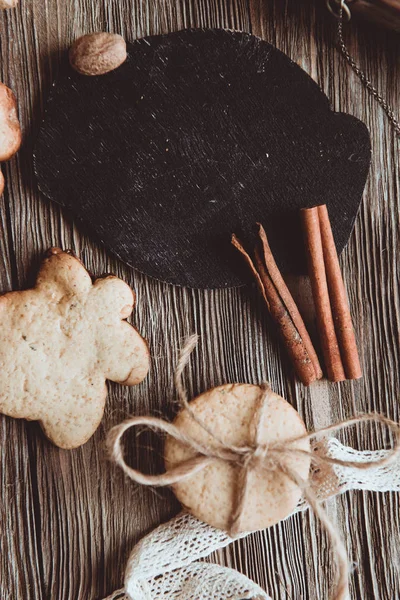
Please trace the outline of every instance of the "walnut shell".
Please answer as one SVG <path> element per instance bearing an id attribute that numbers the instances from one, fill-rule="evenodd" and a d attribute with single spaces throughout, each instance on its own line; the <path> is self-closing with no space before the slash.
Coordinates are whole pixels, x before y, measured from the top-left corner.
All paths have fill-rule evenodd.
<path id="1" fill-rule="evenodd" d="M 6 9 L 13 8 L 17 6 L 19 0 L 0 0 L 0 9 Z"/>
<path id="2" fill-rule="evenodd" d="M 119 67 L 126 59 L 126 44 L 124 39 L 120 35 L 110 33 L 101 32 L 84 35 L 76 40 L 71 47 L 69 53 L 69 60 L 72 67 L 78 72 L 84 75 L 93 76 L 105 74 Z"/>
<path id="3" fill-rule="evenodd" d="M 2 83 L 0 83 L 0 161 L 5 161 L 12 157 L 18 150 L 21 144 L 22 138 L 21 130 L 17 113 L 17 106 L 16 99 L 12 91 Z"/>

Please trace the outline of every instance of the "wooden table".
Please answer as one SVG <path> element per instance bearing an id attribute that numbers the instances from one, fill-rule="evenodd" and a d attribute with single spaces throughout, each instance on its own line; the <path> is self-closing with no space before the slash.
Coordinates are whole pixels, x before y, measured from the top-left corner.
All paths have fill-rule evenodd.
<path id="1" fill-rule="evenodd" d="M 124 278 L 137 291 L 138 305 L 133 320 L 149 341 L 153 364 L 146 382 L 133 390 L 111 385 L 105 417 L 95 436 L 82 449 L 61 452 L 45 439 L 38 425 L 0 416 L 0 600 L 98 600 L 122 585 L 123 568 L 129 551 L 145 532 L 177 512 L 178 506 L 170 492 L 138 488 L 108 462 L 103 444 L 107 430 L 131 413 L 172 415 L 175 411 L 172 378 L 178 348 L 187 334 L 197 330 L 202 337 L 187 377 L 190 395 L 229 381 L 259 382 L 266 379 L 300 411 L 310 429 L 361 411 L 378 410 L 398 420 L 400 383 L 399 214 L 398 145 L 380 108 L 371 99 L 335 49 L 335 26 L 322 1 L 246 0 L 22 0 L 18 9 L 0 12 L 0 49 L 1 79 L 16 92 L 25 141 L 18 155 L 3 167 L 7 182 L 0 204 L 0 288 L 2 292 L 31 285 L 43 253 L 51 244 L 74 249 L 92 273 L 114 272 Z M 185 28 L 210 26 L 247 30 L 273 43 L 301 65 L 325 90 L 335 109 L 349 112 L 366 121 L 372 133 L 373 159 L 364 199 L 351 240 L 341 259 L 351 303 L 364 372 L 361 382 L 334 385 L 324 382 L 306 389 L 294 381 L 289 365 L 255 292 L 246 288 L 216 291 L 181 289 L 154 281 L 120 264 L 57 207 L 38 194 L 32 168 L 32 148 L 52 81 L 71 42 L 83 33 L 100 30 L 118 31 L 128 40 Z M 328 599 L 333 576 L 329 545 L 312 515 L 307 512 L 235 544 L 211 559 L 234 567 L 253 578 L 276 599 Z M 398 494 L 349 493 L 329 503 L 329 510 L 346 539 L 350 561 L 355 565 L 351 586 L 353 599 L 395 600 L 400 598 L 400 504 Z M 399 37 L 353 21 L 345 33 L 352 53 L 395 106 L 400 93 Z M 362 436 L 350 431 L 342 439 L 360 448 L 378 448 L 384 443 L 379 430 L 371 426 Z M 144 467 L 152 461 L 160 468 L 161 460 L 132 435 L 129 446 L 130 461 Z"/>

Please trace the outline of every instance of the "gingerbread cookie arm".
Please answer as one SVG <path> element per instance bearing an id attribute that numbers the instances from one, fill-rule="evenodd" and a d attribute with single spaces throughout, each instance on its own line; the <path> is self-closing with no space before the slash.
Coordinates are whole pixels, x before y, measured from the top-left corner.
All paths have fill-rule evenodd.
<path id="1" fill-rule="evenodd" d="M 112 381 L 126 385 L 135 385 L 139 383 L 146 377 L 149 367 L 149 352 L 147 344 L 134 327 L 124 320 L 132 313 L 135 302 L 135 296 L 132 290 L 126 283 L 114 276 L 108 277 L 96 280 L 91 291 L 87 304 L 89 311 L 96 310 L 97 314 L 99 333 L 97 337 L 97 350 L 106 378 Z"/>

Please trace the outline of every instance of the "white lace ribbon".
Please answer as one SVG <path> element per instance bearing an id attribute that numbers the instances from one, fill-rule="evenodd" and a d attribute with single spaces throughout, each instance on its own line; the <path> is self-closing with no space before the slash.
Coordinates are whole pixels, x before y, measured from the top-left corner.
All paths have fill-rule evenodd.
<path id="1" fill-rule="evenodd" d="M 230 544 L 233 540 L 224 532 L 208 525 L 186 512 L 182 512 L 170 521 L 158 527 L 139 542 L 132 551 L 126 568 L 124 588 L 108 598 L 118 600 L 124 597 L 131 600 L 271 600 L 270 596 L 252 581 L 235 570 L 206 562 L 197 562 L 214 551 Z M 314 470 L 311 477 L 313 491 L 320 500 L 351 490 L 367 490 L 379 492 L 392 491 L 400 491 L 400 458 L 392 463 L 361 471 L 354 468 L 326 464 L 320 469 Z M 357 451 L 343 445 L 335 438 L 315 442 L 314 451 L 322 456 L 348 461 L 371 463 L 387 456 L 390 451 Z M 307 503 L 302 499 L 293 514 L 308 508 Z"/>

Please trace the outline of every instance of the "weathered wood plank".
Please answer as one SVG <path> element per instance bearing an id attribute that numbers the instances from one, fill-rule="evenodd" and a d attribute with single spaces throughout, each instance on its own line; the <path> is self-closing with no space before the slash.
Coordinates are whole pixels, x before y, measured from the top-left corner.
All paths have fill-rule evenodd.
<path id="1" fill-rule="evenodd" d="M 148 381 L 132 391 L 111 385 L 105 418 L 97 434 L 82 448 L 69 453 L 52 447 L 43 437 L 38 426 L 0 417 L 1 454 L 0 499 L 0 597 L 9 600 L 67 600 L 100 598 L 121 585 L 123 566 L 130 549 L 143 533 L 178 510 L 170 491 L 153 492 L 133 486 L 107 461 L 103 444 L 106 431 L 131 412 L 173 414 L 175 407 L 171 375 L 180 343 L 187 334 L 197 331 L 202 335 L 187 378 L 191 395 L 225 381 L 268 381 L 302 413 L 311 428 L 362 410 L 380 410 L 398 419 L 399 375 L 399 179 L 398 146 L 379 108 L 371 100 L 334 48 L 334 24 L 321 3 L 272 0 L 101 0 L 94 2 L 87 0 L 22 0 L 19 9 L 0 13 L 0 79 L 12 87 L 17 95 L 25 137 L 24 149 L 6 166 L 7 190 L 0 202 L 0 291 L 31 284 L 43 250 L 54 244 L 75 249 L 93 273 L 116 272 L 136 289 L 139 303 L 133 319 L 149 340 L 153 366 Z M 120 32 L 128 39 L 190 27 L 208 26 L 248 30 L 276 44 L 315 78 L 331 99 L 334 109 L 347 111 L 365 120 L 372 131 L 374 154 L 369 181 L 354 233 L 342 259 L 366 376 L 361 382 L 338 385 L 321 384 L 311 392 L 292 381 L 291 370 L 264 313 L 262 304 L 253 290 L 196 291 L 174 288 L 147 278 L 115 261 L 63 213 L 37 194 L 32 169 L 32 147 L 51 82 L 72 39 L 94 29 Z M 324 537 L 311 514 L 298 516 L 216 554 L 216 559 L 251 576 L 277 599 L 326 598 L 332 579 L 330 553 Z M 399 496 L 356 493 L 330 503 L 330 509 L 346 536 L 350 560 L 354 561 L 353 598 L 390 600 L 400 597 L 400 563 L 394 550 L 400 543 Z M 351 24 L 345 31 L 352 52 L 393 103 L 399 98 L 400 73 L 398 36 Z M 343 436 L 348 443 L 376 448 L 383 438 L 374 428 L 360 436 L 352 432 Z M 150 451 L 132 437 L 131 458 L 143 465 L 152 460 Z M 159 449 L 155 461 L 160 466 Z"/>

